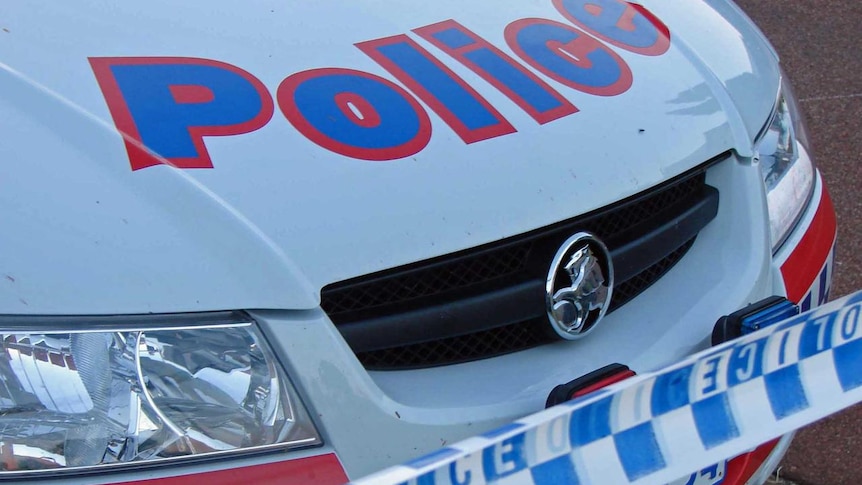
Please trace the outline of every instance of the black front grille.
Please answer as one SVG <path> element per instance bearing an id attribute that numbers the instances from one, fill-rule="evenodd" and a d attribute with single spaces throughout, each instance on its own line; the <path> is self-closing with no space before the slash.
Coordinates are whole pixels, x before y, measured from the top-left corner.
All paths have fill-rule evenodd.
<path id="1" fill-rule="evenodd" d="M 556 340 L 541 328 L 548 325 L 547 320 L 543 318 L 525 321 L 479 332 L 420 343 L 365 352 L 358 352 L 357 356 L 367 369 L 409 369 L 443 365 L 492 357 L 530 348 Z M 626 303 L 657 281 L 684 256 L 694 243 L 693 238 L 681 247 L 637 276 L 615 287 L 609 312 Z"/>
<path id="2" fill-rule="evenodd" d="M 490 244 L 397 268 L 329 285 L 322 290 L 322 307 L 337 326 L 367 369 L 386 370 L 427 367 L 469 361 L 526 349 L 550 341 L 550 328 L 544 309 L 544 283 L 551 260 L 562 243 L 575 232 L 588 231 L 605 241 L 614 259 L 616 281 L 610 311 L 622 306 L 658 280 L 686 254 L 700 229 L 713 218 L 717 210 L 718 192 L 705 184 L 706 165 L 663 185 L 611 206 L 580 217 Z"/>

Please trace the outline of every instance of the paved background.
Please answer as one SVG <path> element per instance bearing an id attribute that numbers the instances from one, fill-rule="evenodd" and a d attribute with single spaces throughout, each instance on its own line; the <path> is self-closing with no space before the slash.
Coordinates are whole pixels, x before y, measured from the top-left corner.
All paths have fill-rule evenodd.
<path id="1" fill-rule="evenodd" d="M 862 199 L 857 192 L 862 186 L 862 88 L 862 3 L 858 0 L 735 0 L 761 28 L 779 52 L 784 68 L 788 73 L 807 119 L 817 163 L 824 176 L 836 206 L 839 231 L 835 274 L 831 296 L 834 298 L 862 288 Z M 801 431 L 782 464 L 780 475 L 802 485 L 823 485 L 862 484 L 862 404 Z"/>

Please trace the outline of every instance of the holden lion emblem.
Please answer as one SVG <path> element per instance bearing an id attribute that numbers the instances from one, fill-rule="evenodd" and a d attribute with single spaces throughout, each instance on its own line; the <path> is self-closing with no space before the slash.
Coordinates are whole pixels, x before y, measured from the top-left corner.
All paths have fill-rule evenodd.
<path id="1" fill-rule="evenodd" d="M 565 339 L 572 340 L 585 336 L 604 316 L 611 300 L 613 283 L 613 269 L 609 251 L 603 243 L 589 233 L 581 232 L 569 238 L 558 251 L 551 265 L 546 284 L 546 293 L 547 313 L 553 328 L 558 335 Z"/>

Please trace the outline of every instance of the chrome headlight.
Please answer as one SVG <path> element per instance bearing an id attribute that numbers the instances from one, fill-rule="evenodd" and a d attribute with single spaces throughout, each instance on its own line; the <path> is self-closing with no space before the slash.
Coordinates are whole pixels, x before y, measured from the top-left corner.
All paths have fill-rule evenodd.
<path id="1" fill-rule="evenodd" d="M 235 311 L 215 314 L 154 317 L 38 318 L 1 317 L 0 331 L 0 478 L 14 473 L 97 467 L 167 460 L 264 449 L 273 447 L 288 448 L 320 444 L 320 438 L 308 415 L 259 331 L 247 315 Z"/>
<path id="2" fill-rule="evenodd" d="M 781 91 L 772 116 L 755 145 L 756 156 L 759 160 L 761 171 L 766 188 L 772 246 L 774 251 L 778 249 L 787 237 L 799 219 L 813 192 L 815 170 L 809 150 L 807 135 L 796 101 L 789 84 L 784 77 L 782 84 Z"/>

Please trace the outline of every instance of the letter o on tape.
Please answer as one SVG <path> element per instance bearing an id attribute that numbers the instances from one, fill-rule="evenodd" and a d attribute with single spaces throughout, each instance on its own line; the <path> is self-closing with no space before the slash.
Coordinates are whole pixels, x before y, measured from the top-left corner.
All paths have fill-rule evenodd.
<path id="1" fill-rule="evenodd" d="M 844 315 L 842 320 L 841 331 L 842 338 L 846 341 L 853 340 L 856 336 L 858 328 L 858 324 L 860 313 L 860 305 L 856 305 L 849 308 Z"/>
<path id="2" fill-rule="evenodd" d="M 431 123 L 427 113 L 415 99 L 401 87 L 381 77 L 365 72 L 339 68 L 323 68 L 305 71 L 291 75 L 282 82 L 277 91 L 278 105 L 290 123 L 307 138 L 324 148 L 348 157 L 374 161 L 394 160 L 412 155 L 422 150 L 431 139 Z"/>

